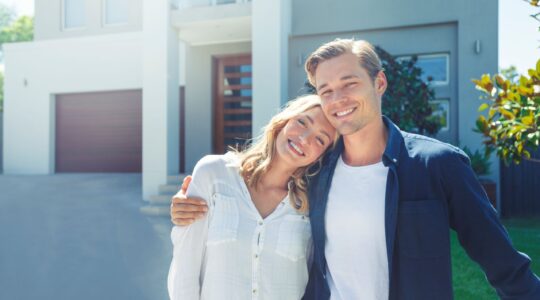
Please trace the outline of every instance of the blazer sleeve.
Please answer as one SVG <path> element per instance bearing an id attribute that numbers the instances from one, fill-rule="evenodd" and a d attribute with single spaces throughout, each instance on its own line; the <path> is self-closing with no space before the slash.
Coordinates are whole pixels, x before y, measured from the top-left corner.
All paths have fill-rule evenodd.
<path id="1" fill-rule="evenodd" d="M 528 256 L 517 251 L 513 246 L 508 234 L 499 219 L 494 208 L 490 204 L 486 194 L 471 167 L 468 159 L 464 154 L 456 153 L 447 157 L 441 167 L 442 176 L 449 207 L 450 226 L 457 232 L 459 241 L 471 259 L 478 263 L 485 273 L 488 280 L 495 289 L 501 299 L 540 299 L 540 279 L 530 270 L 530 260 Z"/>

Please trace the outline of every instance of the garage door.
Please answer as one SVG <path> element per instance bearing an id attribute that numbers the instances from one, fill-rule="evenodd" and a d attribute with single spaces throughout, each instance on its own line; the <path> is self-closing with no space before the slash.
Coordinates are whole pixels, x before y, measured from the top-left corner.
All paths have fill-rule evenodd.
<path id="1" fill-rule="evenodd" d="M 55 167 L 56 172 L 141 172 L 142 166 L 142 95 L 141 90 L 70 94 L 56 95 L 56 148 Z"/>

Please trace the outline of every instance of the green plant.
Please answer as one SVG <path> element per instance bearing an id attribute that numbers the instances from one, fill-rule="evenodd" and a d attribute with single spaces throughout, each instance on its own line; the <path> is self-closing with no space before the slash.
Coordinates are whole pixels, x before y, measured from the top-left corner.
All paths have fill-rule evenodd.
<path id="1" fill-rule="evenodd" d="M 535 69 L 529 69 L 528 76 L 521 75 L 518 82 L 514 83 L 498 74 L 492 77 L 488 74 L 484 74 L 479 80 L 473 80 L 477 88 L 485 94 L 482 98 L 488 101 L 479 106 L 479 112 L 487 110 L 487 117 L 481 114 L 476 120 L 476 131 L 480 132 L 485 138 L 484 143 L 488 151 L 495 150 L 500 158 L 507 164 L 511 162 L 518 164 L 524 158 L 529 160 L 538 161 L 531 158 L 530 150 L 538 149 L 540 141 L 540 58 Z"/>
<path id="2" fill-rule="evenodd" d="M 515 68 L 503 71 L 509 78 L 496 74 L 492 76 L 484 73 L 480 79 L 472 79 L 478 89 L 484 93 L 483 98 L 488 101 L 480 105 L 479 112 L 487 110 L 487 117 L 482 114 L 477 118 L 475 130 L 481 133 L 486 138 L 483 142 L 486 146 L 486 153 L 495 150 L 497 154 L 507 165 L 511 162 L 518 164 L 524 159 L 540 163 L 540 160 L 532 158 L 530 152 L 538 149 L 540 142 L 540 59 L 538 59 L 535 68 L 528 69 L 528 74 L 519 76 L 518 81 L 512 78 L 516 75 Z M 523 0 L 535 7 L 540 7 L 540 0 Z M 540 12 L 530 16 L 540 22 Z"/>
<path id="3" fill-rule="evenodd" d="M 491 166 L 490 157 L 490 153 L 485 151 L 481 151 L 477 150 L 473 152 L 466 146 L 462 148 L 465 153 L 469 156 L 471 162 L 471 166 L 473 170 L 478 177 L 482 176 L 489 175 Z"/>
<path id="4" fill-rule="evenodd" d="M 440 130 L 441 126 L 440 116 L 433 115 L 432 107 L 429 101 L 434 100 L 435 96 L 433 89 L 421 79 L 422 70 L 416 66 L 417 57 L 413 56 L 410 60 L 397 60 L 382 48 L 376 47 L 377 53 L 381 59 L 382 63 L 388 82 L 388 86 L 382 100 L 382 106 L 383 114 L 387 116 L 399 126 L 402 130 L 424 134 L 434 135 Z"/>

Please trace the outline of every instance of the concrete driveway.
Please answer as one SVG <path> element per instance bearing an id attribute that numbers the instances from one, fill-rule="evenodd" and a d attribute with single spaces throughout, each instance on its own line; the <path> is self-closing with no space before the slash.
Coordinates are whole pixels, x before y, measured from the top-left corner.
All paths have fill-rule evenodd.
<path id="1" fill-rule="evenodd" d="M 172 251 L 169 236 L 171 225 L 166 217 L 148 217 L 141 214 L 138 207 L 145 205 L 141 197 L 141 174 L 67 174 L 47 176 L 22 176 L 0 175 L 0 299 L 81 299 L 167 299 L 166 279 Z"/>

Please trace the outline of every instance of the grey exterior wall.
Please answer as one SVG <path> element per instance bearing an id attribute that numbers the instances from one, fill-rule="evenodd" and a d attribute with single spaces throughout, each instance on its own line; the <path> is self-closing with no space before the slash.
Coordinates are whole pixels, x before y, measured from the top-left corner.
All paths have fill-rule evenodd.
<path id="1" fill-rule="evenodd" d="M 103 8 L 104 0 L 85 0 L 86 24 L 84 28 L 63 30 L 63 21 L 62 10 L 63 0 L 40 0 L 35 2 L 34 36 L 35 40 L 39 40 L 65 38 L 87 36 L 114 33 L 137 31 L 142 31 L 142 0 L 129 0 L 130 9 L 128 23 L 124 25 L 105 25 L 104 22 Z"/>
<path id="2" fill-rule="evenodd" d="M 289 52 L 289 97 L 296 97 L 306 78 L 302 67 L 305 57 L 322 43 L 330 41 L 338 37 L 365 39 L 382 47 L 394 55 L 419 54 L 437 52 L 446 52 L 450 54 L 450 75 L 451 85 L 446 89 L 436 89 L 437 98 L 451 97 L 450 115 L 452 131 L 438 138 L 475 147 L 481 146 L 478 134 L 472 131 L 476 119 L 479 94 L 471 82 L 471 78 L 478 78 L 484 73 L 495 73 L 498 68 L 498 5 L 496 1 L 485 0 L 471 1 L 466 0 L 446 1 L 442 0 L 426 1 L 417 0 L 399 1 L 368 1 L 296 0 L 292 3 L 292 25 Z M 477 55 L 473 49 L 478 39 L 481 45 L 481 52 Z"/>
<path id="3" fill-rule="evenodd" d="M 212 57 L 216 55 L 232 54 L 251 53 L 251 42 L 243 42 L 241 43 L 236 43 L 186 47 L 186 80 L 185 95 L 186 99 L 185 108 L 186 106 L 185 121 L 186 126 L 185 135 L 186 143 L 185 148 L 186 172 L 190 174 L 198 160 L 204 156 L 212 152 L 212 114 L 213 110 L 212 103 Z"/>
<path id="4" fill-rule="evenodd" d="M 439 133 L 437 137 L 442 140 L 455 143 L 458 139 L 457 112 L 458 108 L 457 97 L 458 88 L 457 81 L 457 23 L 444 23 L 442 24 L 433 24 L 425 26 L 401 27 L 386 29 L 358 31 L 339 34 L 325 34 L 295 37 L 290 41 L 289 64 L 290 68 L 289 93 L 291 97 L 301 93 L 305 80 L 305 72 L 303 66 L 303 58 L 320 45 L 337 37 L 364 39 L 381 47 L 392 54 L 398 56 L 405 56 L 415 54 L 449 54 L 449 84 L 442 86 L 434 86 L 437 99 L 449 99 L 450 109 L 450 128 Z M 413 44 L 409 41 L 414 38 Z"/>

